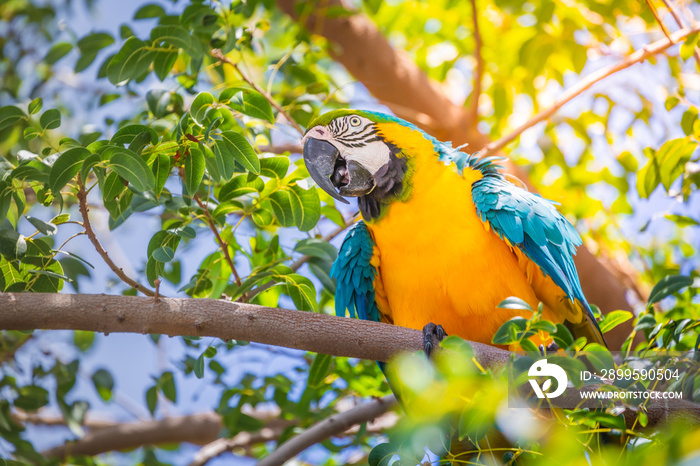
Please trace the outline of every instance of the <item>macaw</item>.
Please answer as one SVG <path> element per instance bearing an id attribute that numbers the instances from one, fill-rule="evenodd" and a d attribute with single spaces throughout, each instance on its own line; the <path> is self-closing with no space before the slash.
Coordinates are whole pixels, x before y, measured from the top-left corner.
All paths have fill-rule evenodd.
<path id="1" fill-rule="evenodd" d="M 348 203 L 344 196 L 357 197 L 362 218 L 347 235 L 331 270 L 331 276 L 337 280 L 335 303 L 337 314 L 377 321 L 423 330 L 428 354 L 434 334 L 440 340 L 445 334 L 456 335 L 466 340 L 489 344 L 502 324 L 515 316 L 530 317 L 531 311 L 498 308 L 499 303 L 511 296 L 521 298 L 535 310 L 543 302 L 543 317 L 552 322 L 566 324 L 575 337 L 586 336 L 588 342 L 606 343 L 582 291 L 573 258 L 582 241 L 576 230 L 554 207 L 554 203 L 509 182 L 501 172 L 500 157 L 479 158 L 439 141 L 414 125 L 394 116 L 371 111 L 337 110 L 322 114 L 312 122 L 302 140 L 304 161 L 311 176 L 322 189 L 340 202 Z"/>

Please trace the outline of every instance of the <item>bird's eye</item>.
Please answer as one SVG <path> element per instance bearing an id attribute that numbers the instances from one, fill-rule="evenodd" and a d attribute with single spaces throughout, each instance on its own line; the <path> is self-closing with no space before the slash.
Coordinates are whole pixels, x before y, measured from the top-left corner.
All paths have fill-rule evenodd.
<path id="1" fill-rule="evenodd" d="M 361 124 L 361 120 L 359 117 L 355 116 L 352 116 L 349 121 L 351 126 L 356 127 L 360 125 Z"/>

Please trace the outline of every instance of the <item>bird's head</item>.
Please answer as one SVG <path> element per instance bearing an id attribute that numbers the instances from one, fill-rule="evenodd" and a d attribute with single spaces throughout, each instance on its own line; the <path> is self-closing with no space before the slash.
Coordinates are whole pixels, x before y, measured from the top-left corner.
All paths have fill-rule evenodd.
<path id="1" fill-rule="evenodd" d="M 371 218 L 379 215 L 379 203 L 398 196 L 404 189 L 403 182 L 407 167 L 406 155 L 384 134 L 387 126 L 399 126 L 414 131 L 420 131 L 409 123 L 392 116 L 374 112 L 354 110 L 336 110 L 321 115 L 312 122 L 302 141 L 304 158 L 308 171 L 319 187 L 336 199 L 345 203 L 349 203 L 343 196 L 358 197 L 363 216 Z"/>

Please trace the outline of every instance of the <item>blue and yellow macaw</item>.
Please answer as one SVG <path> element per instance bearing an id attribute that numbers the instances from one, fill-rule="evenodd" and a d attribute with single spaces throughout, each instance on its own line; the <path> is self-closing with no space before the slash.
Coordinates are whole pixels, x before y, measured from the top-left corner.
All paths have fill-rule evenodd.
<path id="1" fill-rule="evenodd" d="M 390 115 L 370 111 L 336 110 L 319 116 L 310 126 L 303 139 L 303 155 L 309 172 L 319 187 L 341 202 L 347 203 L 343 196 L 357 197 L 363 219 L 347 234 L 330 274 L 337 279 L 336 313 L 345 317 L 347 308 L 351 316 L 423 330 L 427 350 L 434 332 L 440 339 L 444 331 L 470 341 L 492 344 L 492 337 L 502 324 L 515 316 L 530 317 L 530 311 L 502 309 L 497 307 L 507 297 L 515 296 L 524 300 L 535 310 L 542 301 L 544 318 L 556 323 L 565 323 L 576 337 L 586 336 L 589 342 L 606 344 L 583 293 L 572 257 L 582 241 L 575 229 L 556 209 L 553 203 L 510 183 L 500 171 L 498 156 L 480 159 L 437 140 L 412 124 Z"/>

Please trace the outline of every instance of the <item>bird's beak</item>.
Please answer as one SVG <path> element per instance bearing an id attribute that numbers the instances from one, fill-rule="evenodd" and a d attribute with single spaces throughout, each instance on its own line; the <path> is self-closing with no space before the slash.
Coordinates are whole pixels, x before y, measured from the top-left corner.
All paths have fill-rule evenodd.
<path id="1" fill-rule="evenodd" d="M 329 142 L 313 138 L 308 138 L 304 145 L 303 156 L 308 170 L 311 176 L 322 189 L 334 198 L 344 203 L 350 203 L 340 195 L 357 197 L 371 192 L 374 186 L 373 177 L 365 168 L 355 161 L 346 161 L 335 146 Z"/>

